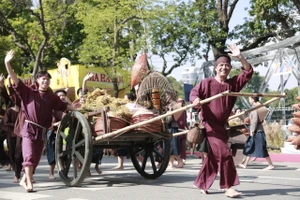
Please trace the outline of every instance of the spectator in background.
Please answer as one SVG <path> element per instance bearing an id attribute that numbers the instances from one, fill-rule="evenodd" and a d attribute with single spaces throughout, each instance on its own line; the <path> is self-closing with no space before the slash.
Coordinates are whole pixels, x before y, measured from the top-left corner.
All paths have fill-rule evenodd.
<path id="1" fill-rule="evenodd" d="M 8 166 L 8 168 L 6 170 L 10 171 L 11 169 L 10 160 L 8 155 L 7 154 L 3 144 L 4 140 L 6 140 L 7 136 L 7 134 L 5 130 L 3 128 L 3 118 L 2 118 L 5 114 L 6 110 L 10 107 L 11 107 L 12 103 L 10 98 L 8 94 L 4 83 L 5 78 L 2 73 L 0 76 L 0 116 L 1 114 L 0 125 L 0 168 L 3 168 L 4 166 Z M 3 108 L 5 104 L 5 109 L 3 109 Z"/>
<path id="2" fill-rule="evenodd" d="M 251 157 L 265 158 L 268 163 L 268 167 L 264 168 L 264 170 L 270 170 L 274 169 L 274 166 L 271 160 L 267 150 L 267 146 L 266 137 L 263 126 L 262 124 L 265 116 L 262 117 L 260 113 L 259 113 L 261 109 L 257 109 L 250 112 L 250 136 L 248 137 L 253 137 L 254 143 L 254 147 L 250 152 L 245 154 L 247 156 L 245 160 L 244 164 L 239 164 L 238 166 L 245 169 L 247 166 Z M 259 101 L 259 97 L 249 97 L 249 102 L 252 106 L 253 107 L 259 106 L 260 105 Z"/>
<path id="3" fill-rule="evenodd" d="M 7 84 L 10 96 L 10 98 L 13 102 L 13 106 L 8 108 L 4 116 L 4 123 L 3 127 L 5 130 L 7 134 L 7 140 L 9 151 L 8 150 L 10 161 L 10 163 L 15 173 L 13 181 L 14 183 L 18 183 L 21 176 L 22 164 L 23 159 L 22 158 L 22 139 L 20 134 L 16 134 L 15 132 L 15 128 L 16 122 L 18 118 L 19 113 L 19 109 L 21 105 L 20 99 L 19 98 L 12 87 L 10 77 L 7 78 L 8 81 L 8 84 Z"/>
<path id="4" fill-rule="evenodd" d="M 180 152 L 180 157 L 185 165 L 186 159 L 186 134 L 178 136 Z M 187 120 L 187 115 L 186 111 L 183 111 L 178 120 L 177 119 L 178 128 L 182 130 L 179 131 L 187 130 L 188 129 Z M 185 106 L 185 102 L 184 99 L 180 98 L 177 101 L 177 103 L 181 103 L 181 107 L 183 107 Z"/>
<path id="5" fill-rule="evenodd" d="M 169 169 L 175 169 L 174 162 L 174 158 L 177 162 L 177 164 L 176 168 L 182 168 L 184 164 L 181 158 L 180 157 L 180 153 L 179 140 L 177 135 L 176 137 L 172 137 L 171 141 L 170 142 L 171 147 L 169 165 Z M 174 134 L 178 132 L 178 127 L 177 119 L 174 118 L 174 115 L 171 115 L 166 117 L 166 122 L 168 127 L 168 131 L 172 134 Z M 174 105 L 178 102 L 172 102 L 168 105 L 167 106 L 168 112 L 173 111 L 173 108 L 176 106 Z M 170 94 L 167 93 L 167 100 L 171 99 L 170 98 Z"/>
<path id="6" fill-rule="evenodd" d="M 61 111 L 57 111 L 53 110 L 52 126 L 48 129 L 46 137 L 46 144 L 47 160 L 50 168 L 49 171 L 49 180 L 55 180 L 54 171 L 56 163 L 55 160 L 55 142 L 57 131 L 57 129 L 59 125 L 61 120 L 65 114 L 65 113 Z M 67 92 L 64 90 L 59 90 L 55 91 L 55 93 L 63 102 L 67 102 L 70 106 L 71 105 L 67 97 Z"/>

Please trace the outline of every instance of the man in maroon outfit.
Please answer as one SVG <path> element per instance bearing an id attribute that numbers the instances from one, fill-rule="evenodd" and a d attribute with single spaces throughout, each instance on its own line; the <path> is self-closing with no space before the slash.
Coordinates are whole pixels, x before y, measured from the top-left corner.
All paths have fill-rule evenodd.
<path id="1" fill-rule="evenodd" d="M 209 144 L 209 151 L 201 169 L 195 182 L 194 181 L 194 186 L 200 189 L 203 194 L 208 194 L 207 190 L 210 188 L 219 172 L 220 176 L 220 188 L 225 190 L 225 195 L 229 197 L 236 197 L 242 195 L 231 187 L 240 184 L 232 156 L 229 147 L 227 146 L 228 138 L 225 128 L 228 118 L 236 101 L 237 97 L 225 96 L 214 100 L 209 103 L 201 105 L 201 118 L 206 129 L 206 133 Z M 230 45 L 229 48 L 231 52 L 229 55 L 238 58 L 242 64 L 242 73 L 227 80 L 227 78 L 232 68 L 231 64 L 231 60 L 229 56 L 225 55 L 218 56 L 216 59 L 214 68 L 215 72 L 215 77 L 206 78 L 191 90 L 190 97 L 190 102 L 194 104 L 196 107 L 200 107 L 200 101 L 228 90 L 235 92 L 239 92 L 251 78 L 253 73 L 252 67 L 242 55 L 239 49 L 236 45 Z"/>
<path id="2" fill-rule="evenodd" d="M 9 151 L 10 162 L 13 170 L 14 170 L 15 174 L 13 181 L 14 183 L 18 183 L 19 180 L 21 176 L 23 158 L 22 157 L 22 138 L 20 134 L 16 135 L 15 132 L 15 126 L 17 118 L 18 118 L 20 105 L 21 103 L 10 82 L 10 77 L 7 78 L 8 82 L 7 87 L 9 91 L 9 95 L 12 102 L 13 102 L 13 106 L 7 109 L 3 119 L 4 123 L 3 127 L 6 131 Z"/>
<path id="3" fill-rule="evenodd" d="M 10 64 L 10 62 L 14 56 L 14 51 L 12 50 L 7 53 L 5 60 L 6 69 L 11 78 L 14 83 L 14 87 L 21 101 L 21 112 L 23 113 L 25 120 L 21 128 L 22 140 L 23 166 L 25 174 L 19 184 L 22 186 L 29 192 L 33 191 L 32 177 L 39 162 L 41 157 L 44 145 L 44 139 L 46 135 L 46 130 L 51 127 L 52 119 L 52 110 L 59 110 L 63 111 L 68 110 L 76 110 L 65 102 L 62 102 L 58 96 L 52 92 L 50 88 L 49 89 L 51 75 L 45 71 L 38 72 L 36 76 L 36 81 L 34 87 L 28 87 L 21 81 L 17 77 Z"/>

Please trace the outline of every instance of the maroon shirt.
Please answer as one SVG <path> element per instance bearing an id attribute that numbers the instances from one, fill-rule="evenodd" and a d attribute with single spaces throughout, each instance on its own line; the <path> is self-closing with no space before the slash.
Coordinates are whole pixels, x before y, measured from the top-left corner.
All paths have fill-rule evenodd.
<path id="1" fill-rule="evenodd" d="M 44 93 L 40 93 L 37 88 L 32 88 L 28 87 L 21 81 L 17 84 L 19 85 L 15 86 L 16 91 L 19 96 L 21 100 L 21 109 L 24 115 L 25 119 L 29 120 L 38 124 L 43 127 L 47 128 L 51 127 L 52 121 L 52 110 L 56 110 L 65 111 L 67 107 L 67 103 L 63 102 L 54 92 L 48 91 Z M 41 134 L 36 133 L 41 133 L 42 129 L 39 127 L 26 122 L 23 123 L 22 130 L 22 137 L 28 137 L 32 139 L 37 139 L 42 137 Z"/>
<path id="2" fill-rule="evenodd" d="M 251 78 L 253 73 L 253 69 L 252 68 L 248 71 L 242 68 L 242 73 L 238 75 L 226 80 L 223 84 L 219 83 L 214 77 L 207 78 L 203 80 L 196 86 L 191 90 L 190 95 L 190 100 L 191 104 L 198 96 L 202 100 L 213 96 L 226 91 L 229 90 L 233 92 L 239 92 L 244 86 Z M 223 96 L 201 106 L 201 118 L 204 123 L 203 124 L 208 132 L 212 131 L 212 132 L 216 133 L 220 132 L 224 132 L 224 124 L 226 124 L 237 98 L 238 97 L 227 96 Z"/>

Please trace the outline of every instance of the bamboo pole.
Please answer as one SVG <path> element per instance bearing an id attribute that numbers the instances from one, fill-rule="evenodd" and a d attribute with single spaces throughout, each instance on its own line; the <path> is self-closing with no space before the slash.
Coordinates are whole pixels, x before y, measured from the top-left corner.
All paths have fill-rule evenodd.
<path id="1" fill-rule="evenodd" d="M 263 103 L 255 107 L 251 108 L 247 110 L 237 114 L 229 117 L 228 120 L 229 121 L 233 119 L 243 115 L 257 109 L 267 105 L 275 101 L 280 99 L 282 97 L 277 97 L 270 99 L 270 100 Z"/>
<path id="2" fill-rule="evenodd" d="M 173 137 L 179 136 L 182 135 L 187 134 L 189 130 L 186 130 L 181 132 L 175 133 L 174 132 Z"/>
<path id="3" fill-rule="evenodd" d="M 247 110 L 237 114 L 229 117 L 228 120 L 229 121 L 235 118 L 239 117 L 252 111 L 258 109 L 271 103 L 275 101 L 280 99 L 282 97 L 278 96 L 280 97 L 276 97 L 271 99 L 270 100 L 263 103 L 262 104 Z M 183 131 L 173 134 L 173 138 L 174 137 L 186 134 L 188 133 L 188 130 L 184 130 L 186 131 Z"/>
<path id="4" fill-rule="evenodd" d="M 95 139 L 97 141 L 112 137 L 113 136 L 120 135 L 130 130 L 146 124 L 160 120 L 166 117 L 174 114 L 188 109 L 194 107 L 193 103 L 189 105 L 185 106 L 172 111 L 145 121 L 125 127 L 104 135 L 97 136 Z M 223 96 L 227 96 L 230 92 L 231 91 L 226 91 L 224 92 L 223 92 L 213 96 L 200 101 L 200 105 L 203 104 L 207 103 L 215 99 L 219 98 Z"/>
<path id="5" fill-rule="evenodd" d="M 246 96 L 250 97 L 248 96 L 255 97 L 285 97 L 286 95 L 285 93 L 281 94 L 271 94 L 255 93 L 247 93 L 233 92 L 229 92 L 228 96 Z"/>

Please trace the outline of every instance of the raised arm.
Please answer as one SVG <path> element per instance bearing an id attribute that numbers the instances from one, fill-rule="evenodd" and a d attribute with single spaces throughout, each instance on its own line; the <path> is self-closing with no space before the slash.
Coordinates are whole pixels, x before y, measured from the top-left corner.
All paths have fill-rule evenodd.
<path id="1" fill-rule="evenodd" d="M 94 73 L 88 72 L 83 79 L 82 86 L 82 93 L 85 94 L 87 88 L 86 87 L 86 83 L 89 79 L 90 78 L 94 75 L 92 74 Z"/>
<path id="2" fill-rule="evenodd" d="M 12 50 L 10 50 L 7 54 L 5 58 L 5 63 L 6 69 L 9 75 L 13 81 L 15 85 L 16 84 L 17 85 L 19 81 L 19 78 L 18 80 L 17 76 L 11 66 L 10 63 L 14 56 L 14 51 Z"/>
<path id="3" fill-rule="evenodd" d="M 252 68 L 250 64 L 248 62 L 243 56 L 240 51 L 240 49 L 235 45 L 237 44 L 231 44 L 233 45 L 229 45 L 228 48 L 230 49 L 231 53 L 228 54 L 229 56 L 238 58 L 242 64 L 243 68 L 248 71 Z"/>

